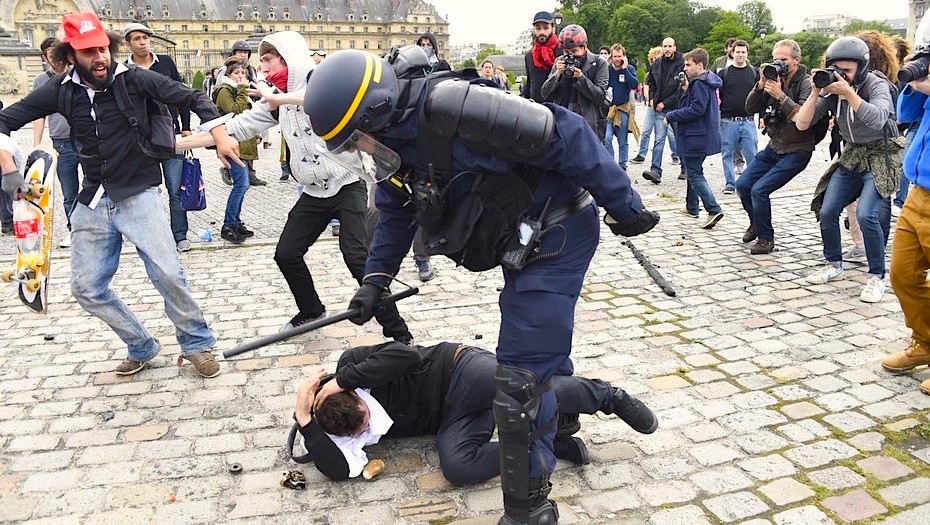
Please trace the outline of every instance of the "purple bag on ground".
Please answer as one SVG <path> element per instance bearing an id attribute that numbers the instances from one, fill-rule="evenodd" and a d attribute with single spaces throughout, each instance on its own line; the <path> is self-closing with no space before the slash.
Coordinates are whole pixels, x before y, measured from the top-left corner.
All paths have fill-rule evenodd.
<path id="1" fill-rule="evenodd" d="M 186 211 L 198 211 L 206 208 L 206 204 L 205 187 L 199 159 L 195 158 L 189 151 L 185 156 L 182 169 L 182 176 L 180 190 L 180 200 L 182 208 Z"/>

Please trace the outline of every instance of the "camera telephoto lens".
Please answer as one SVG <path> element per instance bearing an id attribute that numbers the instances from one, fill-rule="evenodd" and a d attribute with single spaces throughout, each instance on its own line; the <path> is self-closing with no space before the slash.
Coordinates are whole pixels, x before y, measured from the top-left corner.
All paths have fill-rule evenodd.
<path id="1" fill-rule="evenodd" d="M 825 87 L 834 82 L 836 79 L 832 71 L 826 70 L 819 70 L 815 72 L 814 71 L 813 80 L 814 83 L 817 88 L 821 89 Z"/>
<path id="2" fill-rule="evenodd" d="M 763 67 L 762 73 L 764 77 L 769 80 L 776 80 L 778 77 L 778 68 L 772 64 L 768 64 Z"/>
<path id="3" fill-rule="evenodd" d="M 912 81 L 921 79 L 928 76 L 928 67 L 930 67 L 930 52 L 926 52 L 920 54 L 912 61 L 904 65 L 899 72 L 898 79 L 900 83 L 905 84 Z"/>

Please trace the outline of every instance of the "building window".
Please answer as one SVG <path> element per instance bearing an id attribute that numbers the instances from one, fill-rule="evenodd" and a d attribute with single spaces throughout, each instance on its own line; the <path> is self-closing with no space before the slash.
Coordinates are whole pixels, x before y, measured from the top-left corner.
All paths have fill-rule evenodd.
<path id="1" fill-rule="evenodd" d="M 324 41 L 322 40 L 318 40 L 318 48 L 319 50 L 323 50 L 324 48 Z"/>
<path id="2" fill-rule="evenodd" d="M 323 14 L 319 11 L 317 11 L 315 19 L 318 21 L 322 21 L 323 19 Z"/>
<path id="3" fill-rule="evenodd" d="M 364 33 L 368 33 L 369 32 L 369 28 L 370 27 L 366 26 L 364 28 Z"/>
<path id="4" fill-rule="evenodd" d="M 355 32 L 355 26 L 350 26 L 350 32 L 353 33 Z"/>
<path id="5" fill-rule="evenodd" d="M 289 31 L 291 30 L 291 26 L 287 25 L 284 26 L 284 31 Z"/>
<path id="6" fill-rule="evenodd" d="M 355 40 L 351 40 L 350 43 L 350 48 L 355 50 L 356 46 Z"/>
<path id="7" fill-rule="evenodd" d="M 147 4 L 145 8 L 145 11 L 146 17 L 151 18 L 154 14 L 151 4 Z"/>
<path id="8" fill-rule="evenodd" d="M 25 40 L 31 47 L 33 44 L 33 30 L 30 28 L 24 28 L 23 31 L 23 40 Z"/>
<path id="9" fill-rule="evenodd" d="M 341 42 L 340 40 L 336 40 L 335 45 L 336 49 L 341 49 Z"/>
<path id="10" fill-rule="evenodd" d="M 340 33 L 341 31 L 341 27 L 339 26 L 335 26 L 335 31 L 336 33 Z"/>
<path id="11" fill-rule="evenodd" d="M 415 33 L 419 33 L 418 28 L 419 27 L 415 26 L 413 28 L 413 32 Z"/>
<path id="12" fill-rule="evenodd" d="M 286 20 L 290 20 L 290 16 L 289 7 L 287 6 L 286 5 L 283 9 L 283 18 Z"/>
<path id="13" fill-rule="evenodd" d="M 347 16 L 347 20 L 350 21 L 354 21 L 354 13 L 349 13 Z"/>
<path id="14" fill-rule="evenodd" d="M 382 50 L 382 46 L 384 44 L 380 41 L 379 40 L 377 48 L 380 50 L 381 48 Z"/>
<path id="15" fill-rule="evenodd" d="M 229 42 L 228 40 L 224 39 L 223 42 L 223 50 L 227 50 L 230 49 Z"/>
<path id="16" fill-rule="evenodd" d="M 365 49 L 369 49 L 369 41 L 367 40 L 366 39 L 363 43 L 363 48 Z"/>
<path id="17" fill-rule="evenodd" d="M 418 23 L 418 18 L 419 17 L 415 16 L 413 18 L 414 23 Z"/>
<path id="18" fill-rule="evenodd" d="M 317 31 L 321 33 L 323 32 L 323 26 L 321 25 L 319 26 L 317 26 Z"/>
<path id="19" fill-rule="evenodd" d="M 401 26 L 400 31 L 401 33 L 405 33 L 406 31 L 406 26 Z"/>
<path id="20" fill-rule="evenodd" d="M 229 30 L 229 25 L 227 24 L 223 24 L 222 28 L 223 32 L 228 32 Z"/>
<path id="21" fill-rule="evenodd" d="M 209 26 L 205 24 L 203 25 L 202 26 L 203 32 L 209 32 Z"/>
<path id="22" fill-rule="evenodd" d="M 187 32 L 188 30 L 188 26 L 186 24 L 182 24 L 181 27 L 181 31 L 183 32 Z"/>
<path id="23" fill-rule="evenodd" d="M 379 26 L 377 29 L 378 34 L 383 32 L 383 28 Z"/>
<path id="24" fill-rule="evenodd" d="M 204 40 L 203 43 L 203 48 L 205 52 L 208 49 L 210 49 L 210 41 L 208 40 Z"/>
<path id="25" fill-rule="evenodd" d="M 170 16 L 170 12 L 166 5 L 163 4 L 162 9 L 162 17 L 165 18 L 169 18 Z"/>
<path id="26" fill-rule="evenodd" d="M 170 32 L 171 30 L 171 25 L 169 24 L 165 24 L 164 27 L 164 31 L 166 32 Z"/>
<path id="27" fill-rule="evenodd" d="M 262 28 L 261 25 L 255 25 L 253 28 L 253 32 L 261 32 Z"/>
<path id="28" fill-rule="evenodd" d="M 243 33 L 244 31 L 244 25 L 240 24 L 238 26 L 238 32 Z"/>
<path id="29" fill-rule="evenodd" d="M 182 45 L 184 50 L 185 49 L 189 49 L 189 41 L 187 40 L 183 40 Z"/>

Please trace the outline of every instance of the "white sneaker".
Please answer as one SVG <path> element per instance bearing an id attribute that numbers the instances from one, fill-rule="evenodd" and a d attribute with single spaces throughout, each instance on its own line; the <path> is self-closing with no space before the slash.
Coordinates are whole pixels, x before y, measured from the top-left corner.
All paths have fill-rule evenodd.
<path id="1" fill-rule="evenodd" d="M 893 205 L 891 211 L 891 215 L 896 218 L 899 217 L 902 208 L 896 205 Z"/>
<path id="2" fill-rule="evenodd" d="M 191 243 L 187 239 L 183 239 L 177 243 L 177 248 L 178 252 L 186 252 L 190 250 L 191 248 Z"/>
<path id="3" fill-rule="evenodd" d="M 875 303 L 880 302 L 885 292 L 885 285 L 883 279 L 875 275 L 869 275 L 868 279 L 860 295 L 860 300 L 867 303 Z"/>
<path id="4" fill-rule="evenodd" d="M 810 275 L 806 278 L 807 282 L 813 284 L 823 284 L 834 281 L 843 279 L 845 277 L 842 263 L 836 264 L 828 262 L 825 265 Z"/>
<path id="5" fill-rule="evenodd" d="M 842 257 L 844 261 L 859 263 L 863 263 L 867 262 L 866 253 L 865 249 L 859 247 L 853 246 L 843 253 Z"/>
<path id="6" fill-rule="evenodd" d="M 60 242 L 58 246 L 59 246 L 59 248 L 65 249 L 70 248 L 71 244 L 71 240 L 70 231 Z"/>

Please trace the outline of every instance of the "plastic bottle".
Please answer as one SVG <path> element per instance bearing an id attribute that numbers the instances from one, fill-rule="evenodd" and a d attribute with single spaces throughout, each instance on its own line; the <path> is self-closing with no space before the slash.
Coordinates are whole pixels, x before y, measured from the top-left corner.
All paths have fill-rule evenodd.
<path id="1" fill-rule="evenodd" d="M 13 219 L 17 245 L 24 263 L 28 266 L 38 266 L 43 263 L 42 250 L 42 234 L 41 213 L 24 199 L 20 199 L 13 202 Z"/>
<path id="2" fill-rule="evenodd" d="M 214 240 L 213 239 L 212 229 L 208 228 L 204 229 L 199 232 L 199 237 L 202 241 L 206 242 L 210 242 Z"/>

